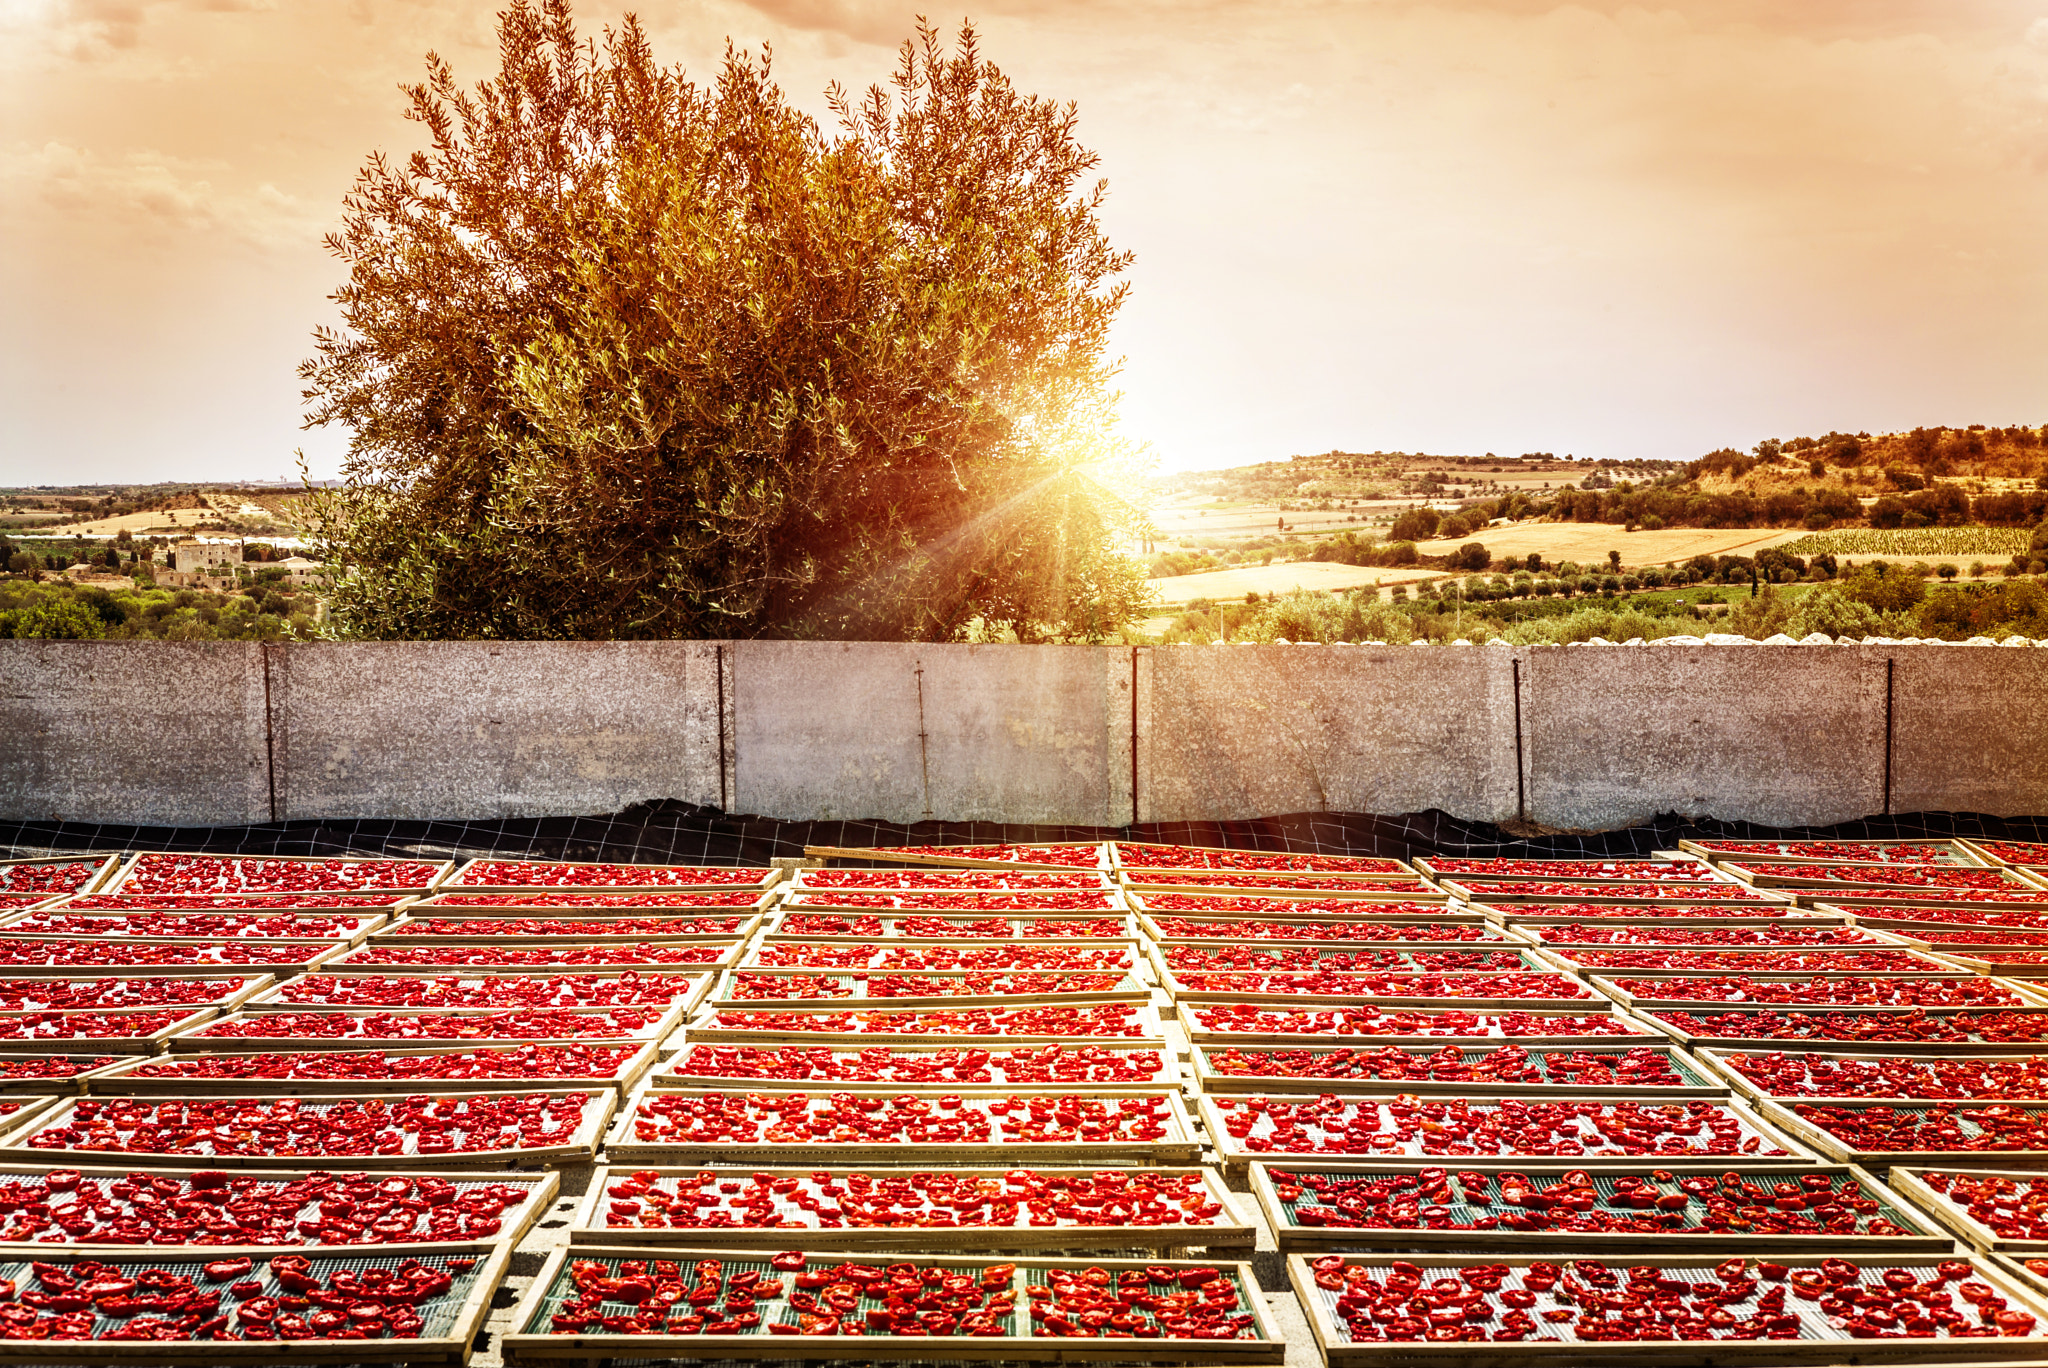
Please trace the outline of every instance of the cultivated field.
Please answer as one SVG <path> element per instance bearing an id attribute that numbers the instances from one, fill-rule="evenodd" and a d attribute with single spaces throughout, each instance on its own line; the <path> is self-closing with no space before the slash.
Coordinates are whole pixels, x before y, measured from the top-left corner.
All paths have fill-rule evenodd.
<path id="1" fill-rule="evenodd" d="M 1363 586 L 1395 584 L 1435 578 L 1444 573 L 1434 569 L 1363 567 L 1327 562 L 1291 562 L 1260 566 L 1247 566 L 1156 579 L 1149 582 L 1167 605 L 1182 605 L 1200 598 L 1241 601 L 1247 593 L 1283 594 L 1297 588 L 1325 591 L 1346 590 Z"/>
<path id="2" fill-rule="evenodd" d="M 1471 540 L 1481 542 L 1492 556 L 1524 556 L 1536 551 L 1549 563 L 1572 561 L 1585 565 L 1605 564 L 1610 550 L 1620 551 L 1623 565 L 1642 566 L 1681 562 L 1697 555 L 1753 554 L 1762 547 L 1796 539 L 1800 532 L 1769 528 L 1706 529 L 1676 528 L 1628 532 L 1616 524 L 1527 522 L 1474 530 L 1468 537 L 1418 542 L 1418 550 L 1425 555 L 1446 555 Z"/>
<path id="3" fill-rule="evenodd" d="M 2031 529 L 1975 526 L 1971 527 L 1906 529 L 1848 529 L 1804 536 L 1786 545 L 1787 552 L 1804 557 L 1827 553 L 1864 559 L 1878 557 L 1954 557 L 1987 556 L 2005 559 L 2028 549 Z"/>

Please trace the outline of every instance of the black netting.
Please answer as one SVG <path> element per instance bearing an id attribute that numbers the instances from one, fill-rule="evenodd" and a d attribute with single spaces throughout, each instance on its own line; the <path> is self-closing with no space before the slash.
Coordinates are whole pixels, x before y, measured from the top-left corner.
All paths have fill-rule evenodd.
<path id="1" fill-rule="evenodd" d="M 1883 839 L 1965 837 L 2031 841 L 2048 841 L 2048 816 L 2002 818 L 1970 813 L 1921 813 L 1869 818 L 1822 827 L 1782 827 L 1665 815 L 1645 824 L 1609 831 L 1520 835 L 1495 824 L 1462 820 L 1436 810 L 1395 816 L 1335 813 L 1302 813 L 1236 821 L 1151 823 L 1122 828 L 946 822 L 894 823 L 875 820 L 783 821 L 662 800 L 608 815 L 456 821 L 314 820 L 235 826 L 186 828 L 58 822 L 0 823 L 0 850 L 33 857 L 84 851 L 176 850 L 224 854 L 483 856 L 652 863 L 753 864 L 801 856 L 807 844 L 846 847 L 910 844 L 1126 840 L 1263 850 L 1402 857 L 1421 855 L 1524 858 L 1627 855 L 1672 848 L 1682 839 Z"/>

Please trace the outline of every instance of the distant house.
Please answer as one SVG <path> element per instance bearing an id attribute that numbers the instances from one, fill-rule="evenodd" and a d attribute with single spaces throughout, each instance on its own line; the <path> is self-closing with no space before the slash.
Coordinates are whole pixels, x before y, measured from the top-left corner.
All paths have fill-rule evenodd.
<path id="1" fill-rule="evenodd" d="M 284 569 L 290 582 L 296 586 L 304 586 L 326 578 L 326 571 L 323 564 L 295 554 L 279 562 L 272 563 L 274 567 Z"/>
<path id="2" fill-rule="evenodd" d="M 171 569 L 178 572 L 219 573 L 222 568 L 240 565 L 244 559 L 241 543 L 217 542 L 203 542 L 192 538 L 174 544 L 169 551 Z"/>

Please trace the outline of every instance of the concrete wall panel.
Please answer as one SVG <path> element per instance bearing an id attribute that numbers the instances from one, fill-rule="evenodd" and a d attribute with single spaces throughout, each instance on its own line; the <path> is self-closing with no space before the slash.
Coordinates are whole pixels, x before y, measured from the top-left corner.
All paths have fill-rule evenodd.
<path id="1" fill-rule="evenodd" d="M 1884 666 L 1881 648 L 1751 646 L 1526 648 L 1524 713 L 1529 759 L 1529 818 L 1553 827 L 1606 829 L 1646 820 L 1664 811 L 1781 825 L 1828 824 L 1883 812 Z"/>
<path id="2" fill-rule="evenodd" d="M 909 822 L 925 819 L 1107 824 L 1128 822 L 1129 651 L 1110 648 L 770 642 L 736 643 L 734 673 L 737 810 L 791 818 L 878 818 Z"/>
<path id="3" fill-rule="evenodd" d="M 280 815 L 292 818 L 468 818 L 611 812 L 647 799 L 674 798 L 715 805 L 718 800 L 715 644 L 698 642 L 394 642 L 386 643 L 296 643 L 272 650 Z"/>
<path id="4" fill-rule="evenodd" d="M 1144 692 L 1150 712 L 1142 739 L 1139 814 L 1144 821 L 1224 819 L 1303 811 L 1397 813 L 1437 808 L 1478 820 L 1512 819 L 1517 813 L 1514 702 L 1510 652 L 1493 649 L 1298 645 L 1152 649 Z"/>
<path id="5" fill-rule="evenodd" d="M 1892 809 L 1897 812 L 1963 811 L 2005 816 L 2048 814 L 2048 650 L 1922 645 L 1900 649 L 1867 648 L 1895 659 Z"/>
<path id="6" fill-rule="evenodd" d="M 0 640 L 0 815 L 7 819 L 203 826 L 267 821 L 271 814 L 261 649 L 248 643 L 89 642 Z"/>

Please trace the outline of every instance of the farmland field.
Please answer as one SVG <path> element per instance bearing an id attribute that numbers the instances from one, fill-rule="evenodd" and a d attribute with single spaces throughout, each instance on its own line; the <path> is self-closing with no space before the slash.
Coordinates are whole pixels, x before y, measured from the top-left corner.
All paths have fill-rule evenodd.
<path id="1" fill-rule="evenodd" d="M 1286 593 L 1296 588 L 1329 591 L 1417 581 L 1439 577 L 1443 571 L 1410 567 L 1362 567 L 1329 562 L 1279 562 L 1265 566 L 1243 566 L 1156 579 L 1149 582 L 1167 605 L 1182 605 L 1199 598 L 1218 600 L 1242 600 L 1247 593 Z"/>
<path id="2" fill-rule="evenodd" d="M 1619 551 L 1625 566 L 1644 566 L 1683 561 L 1697 555 L 1752 554 L 1763 547 L 1790 539 L 1795 533 L 1773 528 L 1744 528 L 1728 529 L 1676 528 L 1630 532 L 1614 524 L 1563 522 L 1526 522 L 1474 530 L 1468 537 L 1418 542 L 1418 550 L 1424 555 L 1446 555 L 1468 541 L 1481 541 L 1491 555 L 1521 557 L 1536 551 L 1548 562 L 1574 561 L 1588 565 L 1605 563 L 1609 550 Z"/>
<path id="3" fill-rule="evenodd" d="M 1783 549 L 1802 558 L 1820 554 L 1863 557 L 1893 556 L 1906 557 L 1942 557 L 1995 556 L 2003 559 L 2028 550 L 2029 528 L 1971 527 L 1904 529 L 1853 529 L 1806 535 L 1786 544 Z"/>

